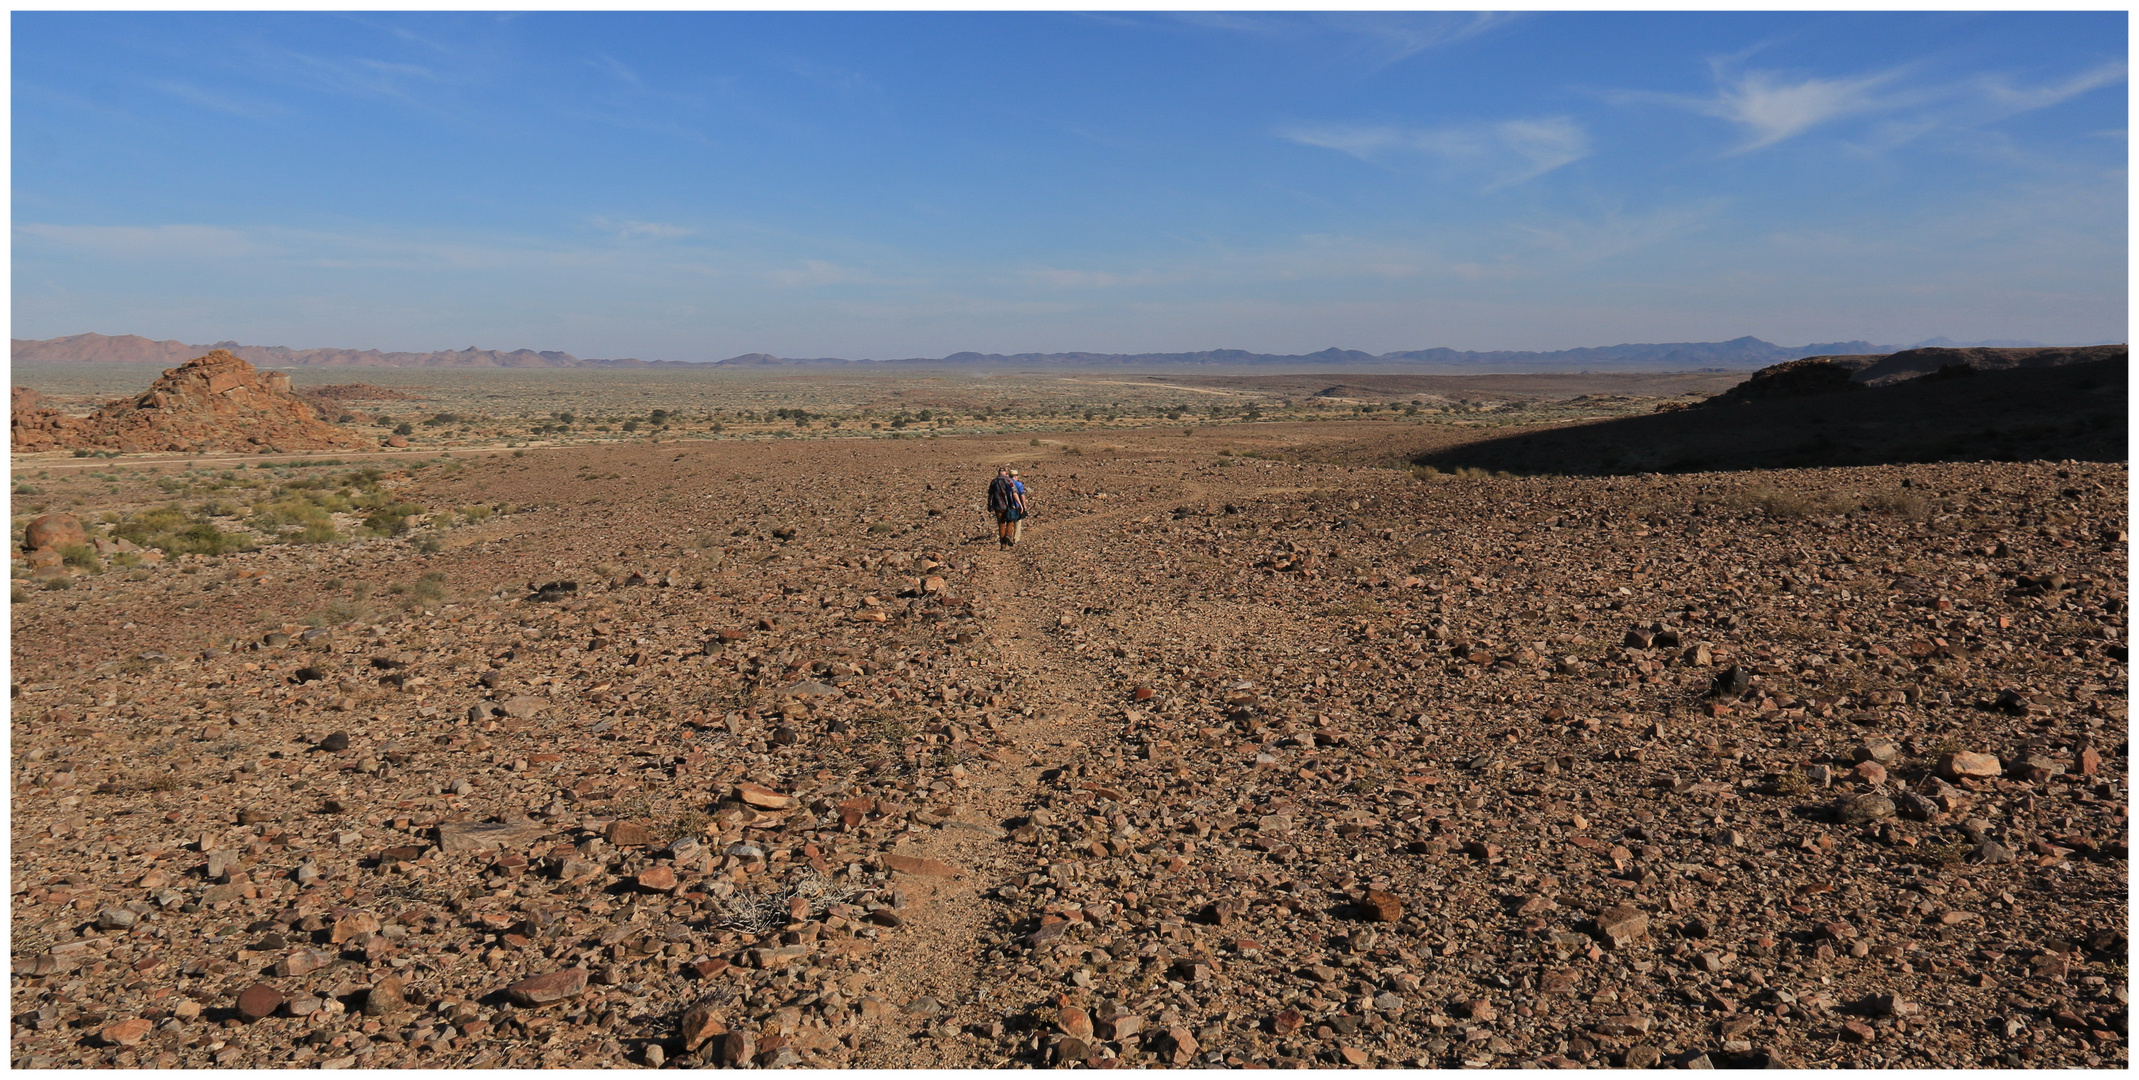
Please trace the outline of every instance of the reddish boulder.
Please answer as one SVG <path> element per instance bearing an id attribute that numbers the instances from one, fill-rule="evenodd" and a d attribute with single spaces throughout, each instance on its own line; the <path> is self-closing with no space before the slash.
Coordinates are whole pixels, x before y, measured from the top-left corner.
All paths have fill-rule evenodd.
<path id="1" fill-rule="evenodd" d="M 88 543 L 88 535 L 80 520 L 73 514 L 55 513 L 41 516 L 31 521 L 25 529 L 24 547 L 27 551 L 42 548 L 60 548 Z"/>

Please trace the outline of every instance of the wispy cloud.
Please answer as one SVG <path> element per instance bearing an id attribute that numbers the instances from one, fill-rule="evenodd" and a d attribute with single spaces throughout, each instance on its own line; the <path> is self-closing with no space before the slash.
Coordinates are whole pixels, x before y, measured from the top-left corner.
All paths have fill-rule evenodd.
<path id="1" fill-rule="evenodd" d="M 1430 50 L 1455 44 L 1499 29 L 1524 17 L 1517 13 L 1475 12 L 1421 12 L 1417 13 L 1346 13 L 1321 16 L 1328 26 L 1357 36 L 1360 51 L 1368 55 L 1370 66 L 1378 68 L 1395 64 Z"/>
<path id="2" fill-rule="evenodd" d="M 871 94 L 882 94 L 882 87 L 863 72 L 840 67 L 805 57 L 788 56 L 779 63 L 790 73 L 806 81 L 841 92 Z"/>
<path id="3" fill-rule="evenodd" d="M 1582 127 L 1568 117 L 1546 117 L 1428 128 L 1381 125 L 1329 124 L 1295 124 L 1280 126 L 1276 134 L 1295 143 L 1339 151 L 1376 164 L 1394 164 L 1425 158 L 1489 176 L 1488 190 L 1524 182 L 1588 156 L 1591 152 L 1590 138 Z"/>
<path id="4" fill-rule="evenodd" d="M 324 56 L 283 48 L 257 50 L 253 57 L 262 73 L 305 89 L 351 96 L 388 98 L 416 105 L 427 105 L 420 92 L 450 81 L 445 74 L 421 64 L 359 56 Z"/>
<path id="5" fill-rule="evenodd" d="M 258 119 L 289 114 L 291 110 L 275 103 L 250 101 L 224 93 L 206 90 L 187 83 L 172 81 L 151 81 L 148 85 L 155 90 L 202 108 L 252 119 Z"/>
<path id="6" fill-rule="evenodd" d="M 815 287 L 873 281 L 871 276 L 853 268 L 822 260 L 803 260 L 802 266 L 774 269 L 765 274 L 766 280 L 778 285 L 789 287 Z"/>
<path id="7" fill-rule="evenodd" d="M 15 226 L 15 233 L 63 248 L 126 258 L 232 258 L 256 256 L 272 250 L 244 231 L 220 227 L 197 225 L 123 226 L 85 226 L 32 223 Z"/>
<path id="8" fill-rule="evenodd" d="M 441 81 L 441 77 L 431 69 L 422 65 L 360 57 L 354 58 L 299 57 L 314 73 L 319 83 L 344 92 L 413 99 L 415 84 L 432 84 Z"/>
<path id="9" fill-rule="evenodd" d="M 1725 60 L 1710 64 L 1716 81 L 1715 92 L 1704 96 L 1625 91 L 1609 97 L 1620 104 L 1659 103 L 1728 121 L 1745 129 L 1750 137 L 1733 152 L 1745 152 L 1771 146 L 1838 118 L 1892 107 L 1893 103 L 1879 95 L 1904 74 L 1904 68 L 1847 78 L 1793 76 L 1771 71 L 1731 72 Z"/>
<path id="10" fill-rule="evenodd" d="M 1707 96 L 1630 91 L 1607 95 L 1617 104 L 1661 104 L 1724 120 L 1744 130 L 1748 138 L 1731 151 L 1741 153 L 1767 148 L 1847 118 L 1880 118 L 1871 133 L 1872 146 L 1893 146 L 1944 130 L 1974 128 L 2022 113 L 2047 108 L 2129 77 L 2124 62 L 2105 63 L 2048 84 L 2022 85 L 2005 76 L 1987 75 L 1966 80 L 1937 82 L 1917 80 L 1919 65 L 1904 65 L 1880 71 L 1846 76 L 1818 76 L 1767 70 L 1735 70 L 1736 57 L 1709 61 L 1716 88 Z"/>
<path id="11" fill-rule="evenodd" d="M 630 67 L 607 53 L 603 53 L 585 62 L 591 67 L 635 88 L 643 89 L 645 84 L 639 75 Z"/>
<path id="12" fill-rule="evenodd" d="M 1747 127 L 1752 139 L 1738 149 L 1745 151 L 1773 145 L 1828 121 L 1851 114 L 1869 112 L 1882 106 L 1875 92 L 1894 81 L 1896 71 L 1851 79 L 1789 79 L 1766 72 L 1750 72 L 1719 88 L 1717 95 L 1700 105 L 1700 111 Z"/>
<path id="13" fill-rule="evenodd" d="M 2030 111 L 2053 106 L 2092 90 L 2123 82 L 2128 76 L 2128 68 L 2125 62 L 2117 61 L 2103 64 L 2056 83 L 2031 87 L 2016 86 L 2007 78 L 1994 76 L 1980 80 L 1981 89 L 1994 102 L 2015 112 Z"/>
<path id="14" fill-rule="evenodd" d="M 1728 201 L 1719 199 L 1702 203 L 1662 208 L 1642 213 L 1607 212 L 1592 218 L 1561 218 L 1515 225 L 1516 229 L 1528 237 L 1534 250 L 1548 252 L 1567 263 L 1591 263 L 1618 257 L 1678 239 L 1721 217 Z"/>
<path id="15" fill-rule="evenodd" d="M 1469 40 L 1526 17 L 1518 13 L 1464 12 L 1362 12 L 1311 14 L 1212 12 L 1191 12 L 1169 16 L 1177 24 L 1277 41 L 1333 42 L 1354 62 L 1370 70 L 1379 70 L 1425 52 Z"/>
<path id="16" fill-rule="evenodd" d="M 668 240 L 692 235 L 697 231 L 689 227 L 665 223 L 630 220 L 617 221 L 602 217 L 589 218 L 589 224 L 602 231 L 612 233 L 621 239 L 639 239 Z"/>
<path id="17" fill-rule="evenodd" d="M 1096 290 L 1154 285 L 1179 280 L 1179 274 L 1170 275 L 1148 270 L 1118 273 L 1048 267 L 1023 269 L 1017 276 L 1023 280 L 1051 288 L 1067 290 Z"/>

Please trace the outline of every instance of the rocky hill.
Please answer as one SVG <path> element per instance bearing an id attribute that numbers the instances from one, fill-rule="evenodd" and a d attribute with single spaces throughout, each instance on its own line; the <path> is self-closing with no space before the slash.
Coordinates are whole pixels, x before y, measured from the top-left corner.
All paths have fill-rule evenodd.
<path id="1" fill-rule="evenodd" d="M 2114 360 L 2121 361 L 2128 356 L 2128 346 L 2119 344 L 2076 347 L 1991 348 L 1926 347 L 1884 354 L 1814 356 L 1770 366 L 1754 373 L 1748 380 L 1703 404 L 1718 406 L 1779 398 L 1801 397 L 1866 388 L 1887 386 L 1926 376 L 1949 378 L 1990 371 L 2052 367 Z"/>
<path id="2" fill-rule="evenodd" d="M 1851 466 L 1931 461 L 2126 460 L 2129 398 L 2128 348 L 2120 345 L 2056 349 L 1920 349 L 1879 356 L 1818 357 L 1772 366 L 1695 408 L 1491 437 L 1459 446 L 1434 448 L 1415 457 L 1414 464 L 1531 473 L 1589 474 Z"/>
<path id="3" fill-rule="evenodd" d="M 11 440 L 14 452 L 74 449 L 105 449 L 126 452 L 259 452 L 373 447 L 371 437 L 322 420 L 312 405 L 291 391 L 288 374 L 263 371 L 226 351 L 216 350 L 163 372 L 144 394 L 107 403 L 89 416 L 75 418 L 45 407 L 34 390 L 18 386 L 12 395 Z"/>

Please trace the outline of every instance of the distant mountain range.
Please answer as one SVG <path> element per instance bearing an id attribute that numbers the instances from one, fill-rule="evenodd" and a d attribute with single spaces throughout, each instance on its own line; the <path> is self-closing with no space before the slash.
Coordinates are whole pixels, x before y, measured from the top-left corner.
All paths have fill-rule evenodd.
<path id="1" fill-rule="evenodd" d="M 714 362 L 582 358 L 558 351 L 464 349 L 423 353 L 240 345 L 230 341 L 199 345 L 134 336 L 89 333 L 44 340 L 12 340 L 12 361 L 19 363 L 140 363 L 176 365 L 220 347 L 262 367 L 607 368 L 784 368 L 868 366 L 990 368 L 1278 367 L 1342 370 L 1422 367 L 1485 371 L 1641 371 L 1757 368 L 1810 356 L 1888 353 L 1916 347 L 2027 347 L 2039 343 L 2016 341 L 1957 342 L 1942 337 L 1903 346 L 1854 341 L 1781 346 L 1748 336 L 1724 342 L 1628 344 L 1552 351 L 1464 351 L 1436 348 L 1375 354 L 1335 348 L 1307 354 L 1266 354 L 1227 349 L 1194 352 L 1121 354 L 1083 352 L 1006 354 L 959 352 L 945 357 L 855 361 L 837 358 L 787 358 L 754 352 Z"/>
<path id="2" fill-rule="evenodd" d="M 216 349 L 224 349 L 259 367 L 327 366 L 350 367 L 541 368 L 592 368 L 691 367 L 702 366 L 679 361 L 649 361 L 634 359 L 585 359 L 555 351 L 467 349 L 421 353 L 322 348 L 298 350 L 283 346 L 246 346 L 230 340 L 202 346 L 130 335 L 112 336 L 90 333 L 45 340 L 12 339 L 12 358 L 16 363 L 136 363 L 177 365 Z"/>

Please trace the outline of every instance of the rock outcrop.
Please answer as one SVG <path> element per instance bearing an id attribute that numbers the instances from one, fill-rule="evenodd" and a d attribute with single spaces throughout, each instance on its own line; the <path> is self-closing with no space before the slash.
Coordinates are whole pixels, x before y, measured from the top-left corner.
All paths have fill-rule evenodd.
<path id="1" fill-rule="evenodd" d="M 288 374 L 261 371 L 227 351 L 217 350 L 165 372 L 139 397 L 109 402 L 87 417 L 73 418 L 43 407 L 35 392 L 20 387 L 14 392 L 11 427 L 15 452 L 61 449 L 106 449 L 127 452 L 263 452 L 371 447 L 374 441 L 362 434 L 322 420 L 313 406 L 291 390 Z"/>
<path id="2" fill-rule="evenodd" d="M 65 440 L 74 419 L 44 405 L 41 395 L 32 388 L 16 386 L 11 391 L 11 445 L 16 452 L 61 449 L 68 445 Z"/>
<path id="3" fill-rule="evenodd" d="M 1807 397 L 1889 385 L 1927 376 L 1940 377 L 2025 368 L 2046 368 L 2127 358 L 2128 346 L 2122 344 L 2079 347 L 2001 348 L 1979 347 L 1961 348 L 1927 347 L 1886 354 L 1818 356 L 1785 362 L 1759 370 L 1742 383 L 1702 404 L 1719 406 L 1785 398 Z"/>

